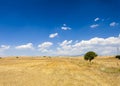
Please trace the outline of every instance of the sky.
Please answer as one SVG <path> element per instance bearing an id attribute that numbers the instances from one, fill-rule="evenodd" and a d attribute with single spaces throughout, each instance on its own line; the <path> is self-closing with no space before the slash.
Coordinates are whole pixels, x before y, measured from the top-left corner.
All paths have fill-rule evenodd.
<path id="1" fill-rule="evenodd" d="M 0 0 L 0 56 L 27 56 L 56 55 L 83 55 L 87 52 L 89 51 L 93 51 L 97 53 L 99 55 L 115 55 L 119 53 L 120 41 L 120 9 L 119 11 L 120 5 L 120 0 Z"/>

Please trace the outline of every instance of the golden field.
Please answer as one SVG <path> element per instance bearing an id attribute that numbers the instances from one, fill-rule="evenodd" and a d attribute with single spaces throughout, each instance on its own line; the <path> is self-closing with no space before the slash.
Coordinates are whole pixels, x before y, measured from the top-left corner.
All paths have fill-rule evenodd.
<path id="1" fill-rule="evenodd" d="M 111 57 L 107 56 L 109 57 L 97 57 L 90 63 L 86 61 L 84 61 L 83 57 L 50 57 L 23 57 L 17 58 L 13 57 L 5 58 L 0 59 L 0 86 L 120 86 L 120 60 L 113 58 L 115 57 Z"/>

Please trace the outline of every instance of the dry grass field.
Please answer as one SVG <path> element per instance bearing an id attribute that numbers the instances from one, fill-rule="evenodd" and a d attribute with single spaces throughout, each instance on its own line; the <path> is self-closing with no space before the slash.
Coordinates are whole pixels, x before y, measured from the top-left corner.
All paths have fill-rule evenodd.
<path id="1" fill-rule="evenodd" d="M 90 63 L 86 61 L 81 57 L 82 58 L 73 57 L 75 58 L 61 57 L 58 58 L 54 57 L 50 58 L 44 57 L 45 58 L 32 57 L 28 58 L 28 57 L 21 58 L 23 57 L 18 58 L 18 59 L 13 57 L 9 58 L 4 58 L 0 59 L 0 86 L 120 86 L 120 60 L 116 59 L 112 57 L 98 57 L 91 62 L 93 63 Z"/>

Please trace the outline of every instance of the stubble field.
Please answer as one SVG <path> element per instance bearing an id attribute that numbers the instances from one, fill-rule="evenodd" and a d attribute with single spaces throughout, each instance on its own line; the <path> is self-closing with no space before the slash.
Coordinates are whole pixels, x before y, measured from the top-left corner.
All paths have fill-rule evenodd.
<path id="1" fill-rule="evenodd" d="M 120 86 L 120 60 L 116 59 L 113 57 L 98 57 L 91 62 L 93 63 L 86 62 L 88 61 L 84 61 L 83 57 L 50 57 L 52 58 L 46 57 L 22 57 L 18 58 L 12 57 L 8 57 L 10 58 L 4 58 L 0 59 L 0 86 Z"/>

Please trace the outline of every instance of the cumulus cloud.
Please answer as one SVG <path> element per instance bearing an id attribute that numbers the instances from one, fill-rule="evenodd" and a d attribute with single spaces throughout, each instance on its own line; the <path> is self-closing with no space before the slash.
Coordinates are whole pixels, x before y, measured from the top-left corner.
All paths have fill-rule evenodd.
<path id="1" fill-rule="evenodd" d="M 69 41 L 65 40 L 63 42 L 59 44 L 61 46 L 65 46 L 72 43 L 72 40 Z"/>
<path id="2" fill-rule="evenodd" d="M 115 55 L 117 52 L 117 47 L 120 47 L 120 36 L 116 37 L 112 37 L 104 38 L 95 37 L 88 40 L 75 41 L 71 40 L 65 40 L 62 42 L 58 43 L 58 46 L 56 48 L 52 49 L 51 46 L 54 44 L 51 42 L 45 42 L 39 45 L 38 46 L 39 50 L 43 53 L 46 54 L 46 53 L 50 55 L 83 55 L 87 52 L 90 51 L 94 51 L 99 55 Z"/>
<path id="3" fill-rule="evenodd" d="M 53 43 L 51 42 L 44 42 L 38 45 L 38 51 L 37 49 L 33 51 L 35 52 L 32 51 L 32 53 L 36 53 L 37 51 L 37 55 L 42 55 L 40 54 L 45 55 L 83 55 L 87 52 L 90 51 L 94 51 L 99 55 L 116 55 L 117 53 L 117 48 L 120 48 L 120 33 L 119 36 L 115 37 L 102 38 L 96 37 L 92 38 L 88 40 L 84 40 L 78 41 L 80 40 L 75 41 L 71 40 L 65 40 L 57 44 L 55 48 L 55 45 L 53 49 L 52 45 L 53 47 Z M 30 49 L 34 49 L 33 46 L 33 44 L 31 43 L 27 43 L 27 44 L 14 47 L 17 49 L 28 49 L 28 56 L 30 52 L 29 51 Z M 0 51 L 8 50 L 11 47 L 7 45 L 1 45 L 0 47 Z M 26 52 L 21 52 L 24 54 L 26 54 Z M 14 51 L 17 52 L 17 51 L 18 50 Z M 120 50 L 119 53 L 120 55 Z M 4 53 L 3 51 L 2 53 Z"/>
<path id="4" fill-rule="evenodd" d="M 42 52 L 48 52 L 50 47 L 54 44 L 51 42 L 45 42 L 43 43 L 38 45 L 39 50 Z"/>
<path id="5" fill-rule="evenodd" d="M 83 40 L 80 42 L 75 44 L 75 46 L 84 46 L 88 45 L 86 46 L 90 45 L 95 46 L 93 45 L 105 46 L 109 46 L 107 45 L 112 46 L 117 46 L 120 42 L 119 38 L 117 37 L 110 37 L 105 39 L 103 38 L 94 37 L 96 38 L 93 38 L 89 40 Z"/>
<path id="6" fill-rule="evenodd" d="M 60 28 L 63 30 L 71 30 L 71 28 L 69 26 L 68 28 L 66 24 L 62 24 L 64 25 Z"/>
<path id="7" fill-rule="evenodd" d="M 64 40 L 63 42 L 59 43 L 59 47 L 57 47 L 56 54 L 59 55 L 70 55 L 71 53 L 72 47 L 72 43 L 73 41 L 72 40 L 68 41 L 69 40 Z"/>
<path id="8" fill-rule="evenodd" d="M 70 41 L 66 40 L 60 43 L 59 46 L 58 48 L 57 46 L 57 49 L 55 53 L 59 55 L 82 55 L 87 52 L 90 51 L 94 51 L 98 53 L 100 55 L 115 55 L 116 53 L 116 48 L 119 47 L 120 47 L 120 37 L 112 37 L 104 38 L 94 37 L 96 38 L 92 38 L 88 40 L 83 40 L 79 42 L 73 42 L 71 39 Z"/>
<path id="9" fill-rule="evenodd" d="M 33 46 L 33 44 L 31 43 L 26 43 L 28 44 L 16 46 L 15 48 L 18 49 L 34 49 Z"/>
<path id="10" fill-rule="evenodd" d="M 97 17 L 97 18 L 94 19 L 95 22 L 101 19 Z"/>
<path id="11" fill-rule="evenodd" d="M 98 24 L 94 24 L 89 27 L 93 28 L 96 28 L 100 25 Z"/>
<path id="12" fill-rule="evenodd" d="M 53 33 L 55 34 L 51 34 L 50 33 L 49 38 L 53 38 L 59 35 L 57 34 L 59 33 Z"/>
<path id="13" fill-rule="evenodd" d="M 68 53 L 70 48 L 71 50 L 71 45 L 73 41 L 71 39 L 70 41 L 66 40 L 59 44 L 59 46 L 62 47 L 60 48 L 64 50 L 62 51 L 67 50 L 68 50 Z M 59 48 L 58 49 L 59 51 Z"/>
<path id="14" fill-rule="evenodd" d="M 9 45 L 1 45 L 0 47 L 0 51 L 8 50 L 10 47 Z"/>
<path id="15" fill-rule="evenodd" d="M 112 22 L 111 22 L 110 25 L 112 27 L 116 26 L 120 23 Z"/>

